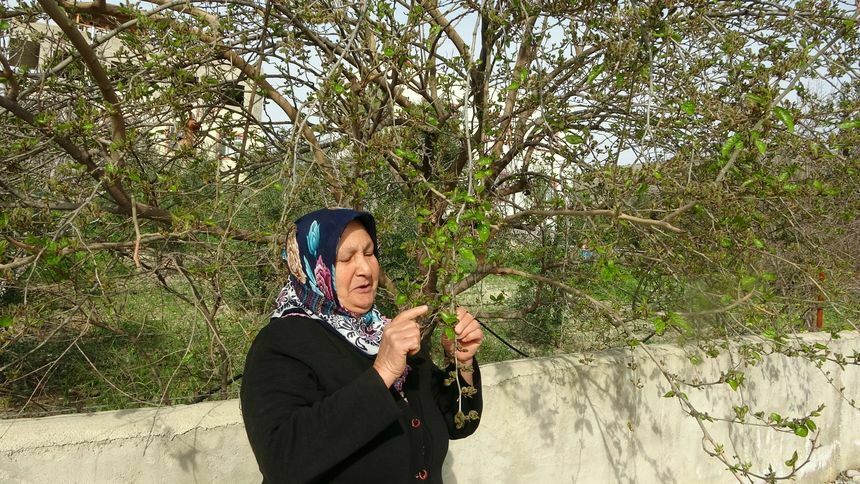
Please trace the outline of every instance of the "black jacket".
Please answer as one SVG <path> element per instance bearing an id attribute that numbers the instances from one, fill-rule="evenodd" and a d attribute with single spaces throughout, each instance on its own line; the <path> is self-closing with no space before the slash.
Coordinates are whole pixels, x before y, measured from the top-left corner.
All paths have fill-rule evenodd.
<path id="1" fill-rule="evenodd" d="M 447 452 L 449 439 L 466 437 L 476 430 L 477 421 L 469 421 L 461 430 L 454 427 L 458 393 L 457 384 L 443 385 L 447 374 L 432 363 L 425 350 L 408 360 L 412 368 L 404 387 L 405 399 L 387 387 L 372 366 L 373 361 L 320 321 L 298 316 L 272 319 L 258 334 L 247 357 L 241 392 L 242 413 L 250 443 L 266 483 L 300 483 L 307 482 L 370 483 L 441 482 L 441 467 Z M 479 392 L 471 398 L 463 398 L 463 412 L 481 411 L 480 373 L 475 363 L 474 386 Z"/>

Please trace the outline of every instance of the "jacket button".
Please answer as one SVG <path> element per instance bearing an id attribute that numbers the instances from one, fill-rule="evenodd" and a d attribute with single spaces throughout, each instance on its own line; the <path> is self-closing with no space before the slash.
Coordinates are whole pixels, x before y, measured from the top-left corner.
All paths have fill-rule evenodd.
<path id="1" fill-rule="evenodd" d="M 416 476 L 417 479 L 422 480 L 426 480 L 428 476 L 428 473 L 426 469 L 422 469 Z"/>
<path id="2" fill-rule="evenodd" d="M 418 428 L 421 426 L 421 422 L 420 419 L 416 418 L 413 418 L 411 421 L 411 425 L 412 427 L 417 429 Z"/>

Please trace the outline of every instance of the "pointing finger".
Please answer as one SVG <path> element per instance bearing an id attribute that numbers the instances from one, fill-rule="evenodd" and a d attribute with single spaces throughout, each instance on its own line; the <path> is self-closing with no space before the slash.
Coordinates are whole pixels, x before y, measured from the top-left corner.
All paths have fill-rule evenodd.
<path id="1" fill-rule="evenodd" d="M 426 305 L 422 305 L 420 306 L 408 309 L 402 312 L 398 316 L 398 318 L 407 319 L 407 320 L 414 319 L 418 317 L 427 313 L 430 308 Z"/>

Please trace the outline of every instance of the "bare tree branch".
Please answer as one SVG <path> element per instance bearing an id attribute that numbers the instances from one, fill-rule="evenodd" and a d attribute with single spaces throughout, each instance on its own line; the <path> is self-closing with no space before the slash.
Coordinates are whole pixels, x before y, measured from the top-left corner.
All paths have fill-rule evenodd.
<path id="1" fill-rule="evenodd" d="M 120 100 L 116 94 L 113 84 L 108 77 L 95 52 L 71 20 L 59 6 L 55 0 L 38 0 L 45 11 L 57 24 L 69 39 L 80 55 L 94 79 L 104 99 L 108 103 L 109 115 L 112 124 L 114 146 L 112 152 L 112 158 L 115 163 L 119 163 L 121 159 L 119 152 L 125 143 L 125 121 Z"/>
<path id="2" fill-rule="evenodd" d="M 548 218 L 558 216 L 578 216 L 589 217 L 593 216 L 608 217 L 612 217 L 630 222 L 636 224 L 665 229 L 677 233 L 682 233 L 685 231 L 665 221 L 641 218 L 622 213 L 614 210 L 604 209 L 594 209 L 592 210 L 524 210 L 504 218 L 501 223 L 504 225 L 510 225 L 519 220 L 526 217 L 532 216 L 540 218 Z"/>
<path id="3" fill-rule="evenodd" d="M 86 167 L 89 174 L 98 181 L 102 182 L 111 196 L 116 202 L 124 213 L 131 215 L 131 200 L 122 185 L 112 177 L 108 177 L 104 170 L 95 163 L 90 154 L 77 146 L 67 137 L 54 133 L 53 129 L 46 124 L 36 121 L 36 117 L 13 100 L 4 96 L 0 96 L 0 106 L 40 131 L 48 139 L 52 139 L 68 154 L 76 161 Z M 145 204 L 138 204 L 136 209 L 139 216 L 166 224 L 172 222 L 172 216 L 165 210 Z"/>

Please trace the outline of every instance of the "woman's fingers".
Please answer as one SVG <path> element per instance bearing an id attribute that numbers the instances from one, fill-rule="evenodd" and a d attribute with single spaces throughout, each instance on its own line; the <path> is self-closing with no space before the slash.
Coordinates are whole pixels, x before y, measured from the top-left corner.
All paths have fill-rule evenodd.
<path id="1" fill-rule="evenodd" d="M 458 340 L 463 344 L 469 344 L 477 342 L 481 342 L 483 338 L 483 332 L 479 324 L 475 324 L 473 327 L 471 326 L 458 336 Z"/>
<path id="2" fill-rule="evenodd" d="M 462 342 L 472 340 L 476 337 L 472 334 L 478 331 L 478 334 L 482 334 L 478 320 L 470 313 L 460 306 L 457 310 L 459 320 L 454 329 L 457 339 Z"/>
<path id="3" fill-rule="evenodd" d="M 408 309 L 400 313 L 396 316 L 392 322 L 393 323 L 401 321 L 406 321 L 415 320 L 419 317 L 427 313 L 430 308 L 426 305 L 420 306 Z"/>
<path id="4" fill-rule="evenodd" d="M 420 328 L 415 319 L 427 312 L 428 306 L 421 306 L 404 311 L 399 314 L 383 328 L 382 340 L 373 366 L 381 375 L 387 386 L 391 386 L 397 377 L 401 375 L 405 369 L 407 355 L 415 355 L 420 349 Z"/>
<path id="5" fill-rule="evenodd" d="M 404 346 L 411 350 L 416 345 L 420 344 L 420 330 L 416 322 L 405 321 L 401 324 L 390 328 L 386 328 L 383 333 L 383 340 L 386 340 L 386 332 L 387 330 L 389 342 L 390 341 L 398 346 Z"/>
<path id="6" fill-rule="evenodd" d="M 390 341 L 398 351 L 397 352 L 403 356 L 416 354 L 420 349 L 420 328 L 416 319 L 428 311 L 428 306 L 424 305 L 406 310 L 397 315 L 383 330 L 383 342 Z"/>
<path id="7" fill-rule="evenodd" d="M 480 324 L 476 319 L 472 319 L 467 321 L 462 321 L 456 325 L 454 329 L 458 339 L 463 339 L 464 336 L 470 333 L 480 329 Z"/>
<path id="8" fill-rule="evenodd" d="M 407 342 L 407 354 L 412 355 L 417 354 L 420 349 L 420 329 L 417 323 L 411 323 L 406 334 Z"/>
<path id="9" fill-rule="evenodd" d="M 463 307 L 457 307 L 458 322 L 454 327 L 457 343 L 456 355 L 459 360 L 464 361 L 474 356 L 483 339 L 483 334 L 479 321 Z M 449 354 L 454 352 L 454 347 L 453 342 L 449 341 L 443 333 L 442 340 L 444 347 Z"/>

